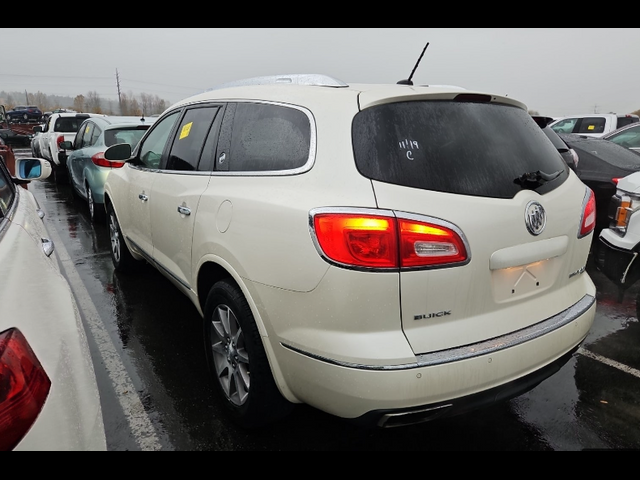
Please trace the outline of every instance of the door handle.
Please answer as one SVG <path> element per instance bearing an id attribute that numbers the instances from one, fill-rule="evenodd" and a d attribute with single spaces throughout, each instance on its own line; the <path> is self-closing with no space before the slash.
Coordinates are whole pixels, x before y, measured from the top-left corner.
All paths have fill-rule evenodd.
<path id="1" fill-rule="evenodd" d="M 188 216 L 191 214 L 191 209 L 185 206 L 178 206 L 177 210 L 180 214 Z"/>

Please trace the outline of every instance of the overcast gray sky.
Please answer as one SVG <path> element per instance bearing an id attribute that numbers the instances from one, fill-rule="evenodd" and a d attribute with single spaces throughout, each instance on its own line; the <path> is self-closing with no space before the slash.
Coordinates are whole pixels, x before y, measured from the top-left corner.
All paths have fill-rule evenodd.
<path id="1" fill-rule="evenodd" d="M 45 29 L 38 35 L 25 35 L 24 29 L 1 28 L 2 59 L 0 66 L 0 90 L 75 96 L 96 90 L 102 99 L 117 100 L 117 70 L 121 92 L 136 95 L 143 93 L 157 95 L 170 104 L 224 82 L 263 75 L 302 73 L 323 73 L 349 83 L 394 83 L 409 76 L 428 41 L 429 46 L 413 77 L 414 84 L 445 84 L 510 96 L 524 102 L 529 109 L 553 117 L 596 112 L 629 113 L 640 109 L 640 28 L 406 28 L 290 28 L 175 29 L 133 28 L 94 29 L 70 28 Z"/>

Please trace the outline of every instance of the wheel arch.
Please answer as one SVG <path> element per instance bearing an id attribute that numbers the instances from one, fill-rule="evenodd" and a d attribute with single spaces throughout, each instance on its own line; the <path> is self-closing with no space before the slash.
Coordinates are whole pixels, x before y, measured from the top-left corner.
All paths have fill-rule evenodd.
<path id="1" fill-rule="evenodd" d="M 205 309 L 205 305 L 208 294 L 213 285 L 218 281 L 225 279 L 234 283 L 242 292 L 250 308 L 259 331 L 273 377 L 280 392 L 289 402 L 296 403 L 300 403 L 300 401 L 293 393 L 288 386 L 269 338 L 268 331 L 254 301 L 247 287 L 241 277 L 227 264 L 222 260 L 208 259 L 199 266 L 197 278 L 197 291 L 199 308 L 202 314 Z M 105 196 L 105 205 L 107 200 Z"/>

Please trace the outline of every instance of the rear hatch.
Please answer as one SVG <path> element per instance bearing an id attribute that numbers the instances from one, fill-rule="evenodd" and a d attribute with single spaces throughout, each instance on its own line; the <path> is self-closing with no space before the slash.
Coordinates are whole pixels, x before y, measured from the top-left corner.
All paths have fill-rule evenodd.
<path id="1" fill-rule="evenodd" d="M 572 306 L 585 295 L 587 282 L 581 282 L 593 234 L 581 235 L 585 205 L 590 191 L 570 170 L 557 150 L 526 111 L 518 106 L 478 101 L 480 97 L 461 96 L 456 100 L 416 100 L 373 106 L 360 112 L 353 121 L 354 154 L 358 170 L 371 181 L 379 208 L 393 210 L 397 216 L 444 228 L 461 239 L 460 248 L 467 250 L 464 258 L 402 269 L 400 275 L 401 307 L 403 329 L 416 355 L 482 341 L 522 329 L 551 317 Z"/>

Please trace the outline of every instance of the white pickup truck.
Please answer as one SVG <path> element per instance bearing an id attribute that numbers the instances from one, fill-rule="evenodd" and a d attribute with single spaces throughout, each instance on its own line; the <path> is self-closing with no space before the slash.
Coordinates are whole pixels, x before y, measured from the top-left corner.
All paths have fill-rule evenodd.
<path id="1" fill-rule="evenodd" d="M 609 113 L 607 114 L 593 114 L 575 115 L 557 118 L 549 124 L 550 128 L 559 134 L 572 133 L 586 136 L 601 137 L 623 126 L 640 121 L 640 117 L 635 114 L 621 114 Z"/>
<path id="2" fill-rule="evenodd" d="M 619 298 L 621 302 L 625 291 L 635 284 L 640 278 L 640 225 L 640 172 L 636 172 L 618 180 L 616 192 L 609 205 L 609 212 L 610 226 L 601 231 L 595 249 L 597 266 L 619 289 Z M 640 299 L 640 292 L 637 297 Z"/>
<path id="3" fill-rule="evenodd" d="M 91 113 L 55 113 L 51 115 L 43 126 L 38 126 L 34 127 L 34 135 L 31 147 L 33 155 L 49 161 L 53 168 L 54 178 L 56 182 L 60 182 L 65 177 L 66 169 L 66 153 L 61 147 L 62 141 L 74 141 L 77 132 L 80 126 L 85 119 L 93 116 L 104 116 L 106 115 Z"/>

